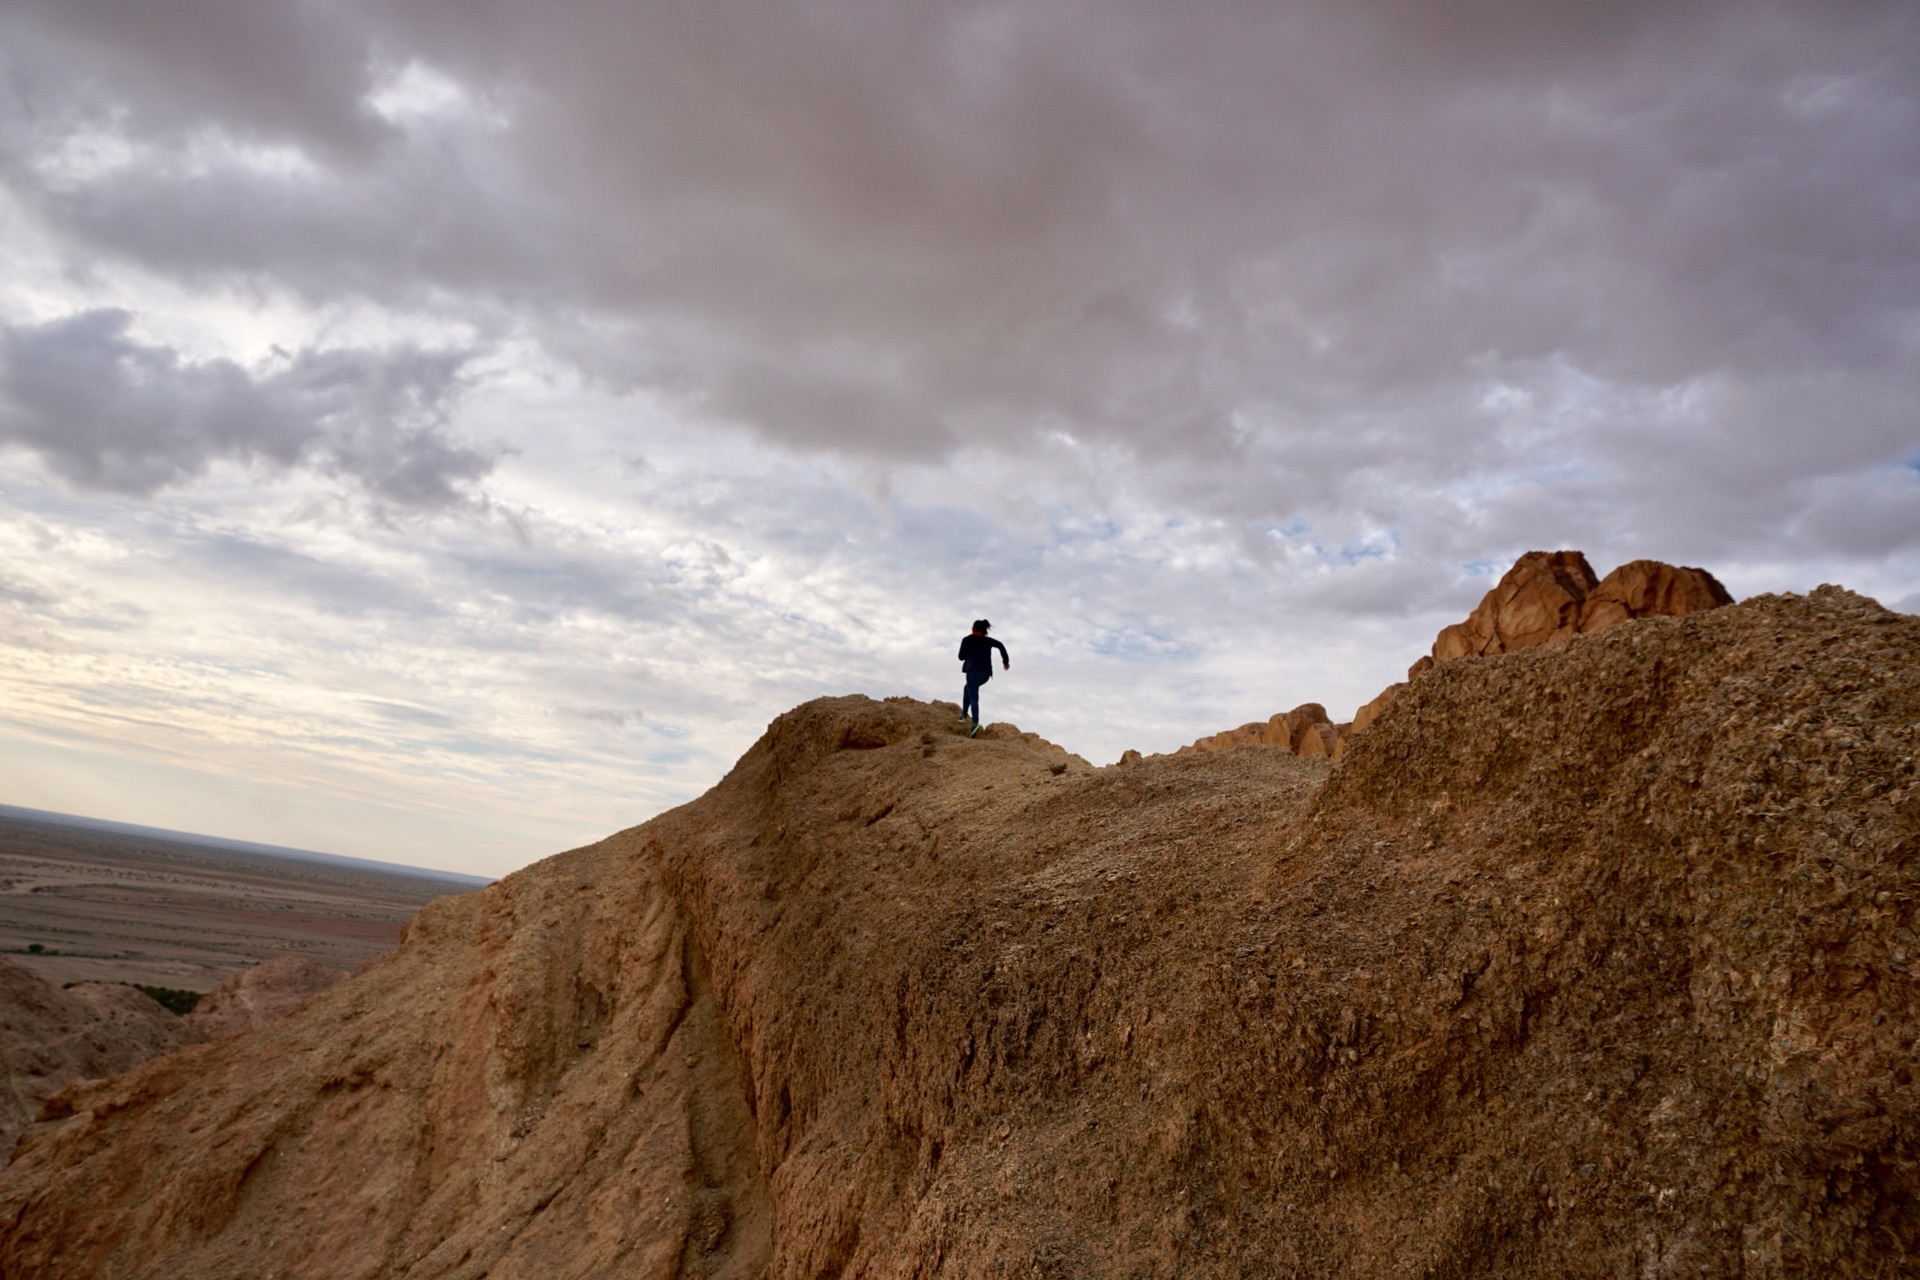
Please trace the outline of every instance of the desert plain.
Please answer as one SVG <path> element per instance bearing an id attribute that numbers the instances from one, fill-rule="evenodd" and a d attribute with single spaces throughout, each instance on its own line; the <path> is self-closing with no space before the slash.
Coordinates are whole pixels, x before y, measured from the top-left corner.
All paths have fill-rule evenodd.
<path id="1" fill-rule="evenodd" d="M 79 982 L 127 982 L 204 992 L 239 970 L 283 954 L 301 955 L 336 969 L 353 970 L 394 948 L 405 922 L 429 900 L 483 886 L 483 879 L 303 858 L 195 842 L 194 838 L 75 823 L 57 816 L 0 805 L 0 953 L 57 985 Z"/>

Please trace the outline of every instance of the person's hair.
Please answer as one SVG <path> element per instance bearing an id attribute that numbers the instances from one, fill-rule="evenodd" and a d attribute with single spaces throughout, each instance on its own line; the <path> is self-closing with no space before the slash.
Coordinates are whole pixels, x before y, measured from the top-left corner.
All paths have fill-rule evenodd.
<path id="1" fill-rule="evenodd" d="M 991 625 L 989 621 L 985 619 L 977 619 L 972 624 L 972 631 L 979 633 L 984 633 L 990 630 Z"/>

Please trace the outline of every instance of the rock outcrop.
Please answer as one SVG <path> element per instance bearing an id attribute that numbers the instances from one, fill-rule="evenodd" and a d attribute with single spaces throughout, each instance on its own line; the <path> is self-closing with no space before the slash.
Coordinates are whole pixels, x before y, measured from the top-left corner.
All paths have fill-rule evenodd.
<path id="1" fill-rule="evenodd" d="M 1657 561 L 1637 560 L 1614 569 L 1588 596 L 1583 606 L 1579 629 L 1582 634 L 1595 632 L 1628 621 L 1649 616 L 1678 616 L 1733 604 L 1730 593 L 1704 569 L 1672 566 Z"/>
<path id="2" fill-rule="evenodd" d="M 1599 584 L 1584 555 L 1577 551 L 1533 552 L 1522 555 L 1463 622 L 1443 628 L 1434 642 L 1431 655 L 1437 663 L 1460 657 L 1509 652 L 1570 638 L 1578 633 L 1581 613 L 1588 594 Z"/>
<path id="3" fill-rule="evenodd" d="M 1350 734 L 1362 731 L 1374 721 L 1406 686 L 1405 681 L 1390 686 L 1369 702 L 1357 709 L 1349 730 Z"/>
<path id="4" fill-rule="evenodd" d="M 199 1000 L 186 1019 L 202 1038 L 213 1038 L 244 1030 L 281 1016 L 305 1000 L 333 986 L 348 975 L 341 971 L 304 956 L 288 953 L 231 974 Z"/>
<path id="5" fill-rule="evenodd" d="M 1323 706 L 1317 703 L 1307 703 L 1286 712 L 1276 714 L 1265 721 L 1258 721 L 1203 738 L 1192 744 L 1179 748 L 1176 754 L 1225 750 L 1244 745 L 1278 746 L 1298 755 L 1309 756 L 1337 754 L 1337 746 L 1347 727 L 1332 725 Z"/>
<path id="6" fill-rule="evenodd" d="M 1643 617 L 1678 616 L 1731 604 L 1727 590 L 1707 571 L 1640 559 L 1618 567 L 1604 579 L 1598 579 L 1581 551 L 1524 553 L 1464 621 L 1441 629 L 1431 649 L 1408 669 L 1410 682 L 1439 663 L 1463 657 L 1501 654 L 1556 643 Z M 1402 686 L 1397 683 L 1357 710 L 1351 723 L 1333 724 L 1317 704 L 1202 738 L 1175 753 L 1219 751 L 1247 745 L 1282 746 L 1300 755 L 1340 757 L 1349 738 L 1373 722 Z M 1319 719 L 1278 729 L 1279 722 L 1311 709 Z"/>
<path id="7" fill-rule="evenodd" d="M 127 985 L 85 982 L 63 990 L 15 962 L 0 957 L 0 1165 L 5 1163 L 18 1137 L 48 1097 L 72 1081 L 126 1071 L 151 1058 L 172 1051 L 199 1038 L 193 1030 L 143 992 Z"/>
<path id="8" fill-rule="evenodd" d="M 1029 736 L 959 738 L 951 705 L 824 699 L 783 715 L 708 795 L 646 824 L 422 911 L 394 956 L 273 1022 L 53 1096 L 0 1180 L 0 1274 L 41 1277 L 591 1277 L 1386 1276 L 1896 1276 L 1920 1253 L 1920 1087 L 1914 1083 L 1920 890 L 1920 621 L 1826 588 L 1628 626 L 1486 662 L 1441 662 L 1348 745 L 1341 767 L 1279 751 L 1194 752 L 1094 771 Z"/>
<path id="9" fill-rule="evenodd" d="M 1568 639 L 1642 617 L 1683 615 L 1733 603 L 1725 588 L 1707 571 L 1648 560 L 1633 561 L 1616 569 L 1604 579 L 1597 579 L 1583 554 L 1577 551 L 1532 552 L 1523 555 L 1464 621 L 1441 630 L 1430 653 L 1434 661 L 1512 652 Z"/>
<path id="10" fill-rule="evenodd" d="M 123 1072 L 185 1046 L 243 1030 L 285 1014 L 305 999 L 339 982 L 346 974 L 305 957 L 287 955 L 236 972 L 203 997 L 187 1017 L 178 1017 L 138 988 L 122 983 L 84 982 L 61 989 L 20 965 L 0 957 L 0 1166 L 5 1164 L 17 1137 L 48 1098 L 70 1083 Z"/>

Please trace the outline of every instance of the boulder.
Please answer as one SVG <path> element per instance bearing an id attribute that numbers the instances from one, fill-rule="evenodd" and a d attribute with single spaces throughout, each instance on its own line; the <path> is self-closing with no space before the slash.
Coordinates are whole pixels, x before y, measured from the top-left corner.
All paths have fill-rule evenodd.
<path id="1" fill-rule="evenodd" d="M 1319 738 L 1318 729 L 1331 724 L 1324 706 L 1317 703 L 1305 703 L 1273 719 L 1284 727 L 1285 745 L 1297 755 L 1319 754 L 1309 749 L 1307 744 Z"/>
<path id="2" fill-rule="evenodd" d="M 1635 560 L 1615 569 L 1589 594 L 1582 608 L 1578 631 L 1587 634 L 1642 617 L 1682 615 L 1732 604 L 1732 598 L 1723 585 L 1707 570 L 1691 567 L 1678 567 L 1651 560 Z"/>
<path id="3" fill-rule="evenodd" d="M 1265 721 L 1250 722 L 1237 728 L 1206 736 L 1191 744 L 1178 748 L 1175 754 L 1220 751 L 1248 745 L 1276 746 L 1297 754 L 1332 754 L 1322 749 L 1307 750 L 1305 745 L 1316 733 L 1316 726 L 1329 725 L 1329 718 L 1322 704 L 1306 703 L 1286 712 L 1275 714 Z"/>
<path id="4" fill-rule="evenodd" d="M 1332 758 L 1338 755 L 1341 736 L 1331 723 L 1323 721 L 1304 725 L 1296 753 L 1305 758 L 1322 757 Z"/>
<path id="5" fill-rule="evenodd" d="M 1583 607 L 1599 580 L 1580 551 L 1532 552 L 1523 554 L 1463 622 L 1443 628 L 1432 647 L 1432 658 L 1440 663 L 1459 657 L 1503 653 L 1565 639 L 1579 632 Z"/>
<path id="6" fill-rule="evenodd" d="M 1648 559 L 1628 562 L 1597 581 L 1582 552 L 1566 551 L 1525 553 L 1463 622 L 1443 628 L 1434 644 L 1430 658 L 1437 663 L 1460 657 L 1505 653 L 1561 641 L 1642 617 L 1682 615 L 1732 604 L 1732 598 L 1722 584 L 1704 569 L 1674 566 Z M 1425 668 L 1417 662 L 1409 678 Z"/>

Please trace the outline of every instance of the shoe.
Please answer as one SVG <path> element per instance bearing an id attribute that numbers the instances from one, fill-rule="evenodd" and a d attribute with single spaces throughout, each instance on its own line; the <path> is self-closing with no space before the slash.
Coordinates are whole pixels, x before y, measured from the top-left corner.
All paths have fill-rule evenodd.
<path id="1" fill-rule="evenodd" d="M 970 738 L 976 736 L 980 731 L 980 726 L 978 722 L 975 722 L 970 730 L 968 735 Z"/>

